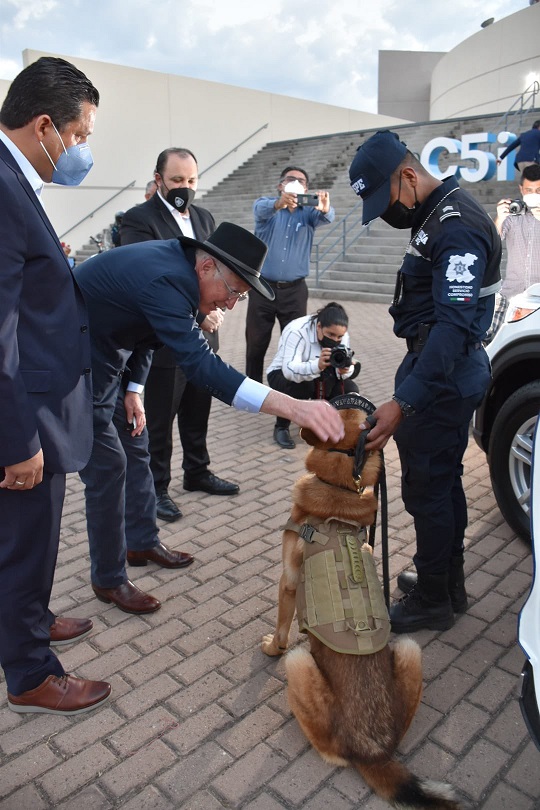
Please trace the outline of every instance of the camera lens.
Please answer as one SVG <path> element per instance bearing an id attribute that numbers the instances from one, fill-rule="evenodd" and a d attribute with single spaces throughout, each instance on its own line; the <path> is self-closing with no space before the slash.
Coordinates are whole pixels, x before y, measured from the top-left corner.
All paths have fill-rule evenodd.
<path id="1" fill-rule="evenodd" d="M 345 347 L 340 346 L 332 348 L 330 358 L 330 365 L 337 369 L 346 368 L 350 365 L 353 353 Z"/>

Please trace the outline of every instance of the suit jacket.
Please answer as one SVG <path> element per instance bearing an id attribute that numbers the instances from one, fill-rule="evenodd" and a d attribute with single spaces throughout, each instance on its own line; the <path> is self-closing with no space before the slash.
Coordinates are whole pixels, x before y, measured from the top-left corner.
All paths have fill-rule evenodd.
<path id="1" fill-rule="evenodd" d="M 144 241 L 176 238 L 182 234 L 181 229 L 173 215 L 165 206 L 156 192 L 149 200 L 128 210 L 123 216 L 120 235 L 122 245 L 127 245 Z M 197 240 L 204 241 L 215 229 L 215 220 L 210 212 L 195 205 L 191 205 L 189 209 L 194 235 Z M 174 353 L 167 347 L 154 351 L 153 366 L 165 368 L 174 368 L 176 364 Z M 219 345 L 218 333 L 204 332 L 205 336 L 211 348 L 217 352 Z M 138 365 L 141 365 L 139 357 Z"/>
<path id="2" fill-rule="evenodd" d="M 111 421 L 118 390 L 118 377 L 122 374 L 131 353 L 142 348 L 155 347 L 157 343 L 168 345 L 173 351 L 176 365 L 181 367 L 187 378 L 228 404 L 232 401 L 245 376 L 226 364 L 212 351 L 197 324 L 199 288 L 195 267 L 195 253 L 193 249 L 184 251 L 178 239 L 151 241 L 121 247 L 93 256 L 75 269 L 75 275 L 88 305 L 92 347 L 92 364 L 94 384 L 94 424 L 107 424 Z"/>
<path id="3" fill-rule="evenodd" d="M 88 460 L 92 444 L 92 406 L 90 350 L 87 313 L 63 249 L 42 205 L 9 150 L 0 141 L 0 397 L 1 407 L 0 430 L 0 466 L 11 465 L 32 458 L 42 447 L 46 471 L 54 473 L 72 472 L 83 468 Z"/>

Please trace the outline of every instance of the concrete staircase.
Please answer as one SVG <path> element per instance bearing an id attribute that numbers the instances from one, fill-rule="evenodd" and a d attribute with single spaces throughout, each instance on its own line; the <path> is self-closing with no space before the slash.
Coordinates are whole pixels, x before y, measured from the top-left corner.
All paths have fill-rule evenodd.
<path id="1" fill-rule="evenodd" d="M 90 257 L 97 254 L 100 250 L 98 244 L 95 242 L 90 240 L 88 243 L 84 244 L 82 248 L 78 249 L 74 255 L 75 264 L 78 265 Z M 94 238 L 102 244 L 102 250 L 107 250 L 113 247 L 110 231 L 110 227 L 106 227 L 100 232 L 96 233 Z"/>

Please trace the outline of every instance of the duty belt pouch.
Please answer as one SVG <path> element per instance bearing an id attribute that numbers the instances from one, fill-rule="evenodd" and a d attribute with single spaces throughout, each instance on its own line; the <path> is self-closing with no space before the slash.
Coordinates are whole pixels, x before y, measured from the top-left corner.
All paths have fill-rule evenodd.
<path id="1" fill-rule="evenodd" d="M 390 630 L 390 624 L 382 589 L 379 581 L 370 548 L 366 543 L 366 528 L 355 524 L 342 522 L 333 517 L 323 522 L 307 520 L 299 529 L 299 536 L 304 539 L 304 560 L 296 598 L 297 617 L 300 631 L 312 633 L 327 646 L 337 652 L 357 655 L 374 653 L 384 648 L 388 641 Z"/>

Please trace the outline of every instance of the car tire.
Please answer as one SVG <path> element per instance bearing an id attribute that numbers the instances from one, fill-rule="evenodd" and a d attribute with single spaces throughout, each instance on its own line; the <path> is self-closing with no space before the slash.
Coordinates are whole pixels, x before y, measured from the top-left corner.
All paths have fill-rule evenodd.
<path id="1" fill-rule="evenodd" d="M 501 407 L 494 421 L 489 442 L 488 459 L 492 486 L 497 503 L 504 518 L 511 528 L 521 537 L 530 542 L 531 537 L 530 516 L 530 494 L 533 435 L 540 408 L 540 381 L 534 381 L 516 390 Z"/>

